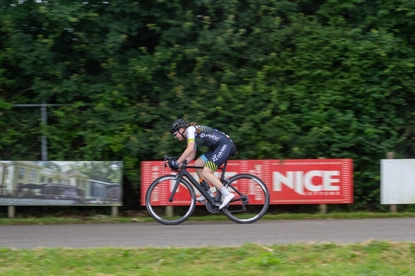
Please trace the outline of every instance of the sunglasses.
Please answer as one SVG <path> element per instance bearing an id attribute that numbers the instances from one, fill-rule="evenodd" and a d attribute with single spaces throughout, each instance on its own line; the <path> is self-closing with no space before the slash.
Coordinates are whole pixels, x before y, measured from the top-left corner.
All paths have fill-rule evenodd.
<path id="1" fill-rule="evenodd" d="M 174 137 L 177 135 L 178 131 L 177 131 L 172 134 Z"/>

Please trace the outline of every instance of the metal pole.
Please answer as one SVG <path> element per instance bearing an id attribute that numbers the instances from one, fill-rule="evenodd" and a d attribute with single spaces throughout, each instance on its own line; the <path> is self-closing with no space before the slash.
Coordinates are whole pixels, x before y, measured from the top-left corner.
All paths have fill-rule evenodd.
<path id="1" fill-rule="evenodd" d="M 0 195 L 3 195 L 3 187 L 5 183 L 5 174 L 6 166 L 3 162 L 2 164 L 2 175 L 1 190 Z"/>
<path id="2" fill-rule="evenodd" d="M 15 216 L 15 206 L 8 206 L 8 217 L 10 218 L 14 218 Z"/>
<path id="3" fill-rule="evenodd" d="M 41 120 L 44 125 L 47 125 L 47 107 L 50 106 L 57 106 L 55 107 L 64 106 L 69 106 L 69 104 L 47 104 L 45 99 L 44 101 L 43 99 L 42 104 L 15 104 L 12 106 L 17 107 L 40 107 L 41 109 Z M 47 161 L 48 159 L 47 138 L 44 134 L 41 137 L 41 157 L 42 161 Z"/>
<path id="4" fill-rule="evenodd" d="M 398 212 L 398 205 L 394 204 L 392 204 L 388 207 L 390 208 L 390 212 L 394 213 Z M 386 154 L 386 158 L 389 159 L 394 159 L 394 152 L 389 152 Z"/>
<path id="5" fill-rule="evenodd" d="M 44 135 L 42 135 L 41 140 L 41 153 L 42 161 L 47 161 L 48 159 L 47 141 L 47 137 Z M 46 125 L 47 125 L 47 107 L 46 102 L 44 99 L 41 108 L 41 119 L 43 124 Z"/>
<path id="6" fill-rule="evenodd" d="M 111 206 L 111 212 L 113 217 L 117 217 L 118 215 L 118 207 L 116 206 Z"/>

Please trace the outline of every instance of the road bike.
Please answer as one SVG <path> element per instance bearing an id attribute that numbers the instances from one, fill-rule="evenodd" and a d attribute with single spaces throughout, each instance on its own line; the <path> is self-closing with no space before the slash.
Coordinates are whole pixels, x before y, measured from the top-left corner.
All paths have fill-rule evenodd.
<path id="1" fill-rule="evenodd" d="M 188 169 L 201 169 L 204 167 L 189 166 L 185 161 L 176 173 L 162 176 L 153 181 L 148 188 L 146 194 L 145 199 L 146 207 L 151 217 L 156 221 L 162 224 L 169 225 L 176 225 L 184 222 L 192 215 L 196 207 L 196 190 L 207 199 L 202 203 L 206 204 L 206 208 L 209 212 L 214 214 L 222 212 L 231 220 L 237 223 L 246 224 L 252 223 L 257 221 L 263 217 L 267 211 L 270 203 L 270 195 L 267 187 L 263 181 L 255 175 L 242 173 L 234 175 L 229 178 L 225 177 L 228 160 L 217 170 L 221 171 L 220 180 L 230 193 L 234 193 L 235 197 L 231 201 L 228 206 L 219 211 L 219 207 L 222 202 L 222 195 L 219 190 L 213 191 L 214 197 L 210 196 L 204 186 L 195 179 Z M 159 207 L 155 201 L 159 202 L 160 198 L 163 194 L 167 194 L 166 204 Z M 165 169 L 169 160 L 178 158 L 165 155 L 164 159 Z M 174 214 L 165 211 L 170 209 L 174 209 Z"/>

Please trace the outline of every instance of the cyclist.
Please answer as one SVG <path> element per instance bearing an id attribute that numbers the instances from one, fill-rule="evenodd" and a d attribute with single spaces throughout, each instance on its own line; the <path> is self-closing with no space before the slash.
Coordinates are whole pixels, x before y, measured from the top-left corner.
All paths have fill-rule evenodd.
<path id="1" fill-rule="evenodd" d="M 179 119 L 171 124 L 170 129 L 171 134 L 180 141 L 187 140 L 187 147 L 178 159 L 172 165 L 172 169 L 178 169 L 185 160 L 189 163 L 195 158 L 197 146 L 206 146 L 210 150 L 203 154 L 196 160 L 194 165 L 203 167 L 203 169 L 196 172 L 201 180 L 204 179 L 213 184 L 223 195 L 222 203 L 218 209 L 221 209 L 228 205 L 235 195 L 231 193 L 222 185 L 220 180 L 213 173 L 231 156 L 236 153 L 236 148 L 232 140 L 224 133 L 206 126 L 198 125 L 194 123 L 187 124 L 184 119 Z M 203 195 L 196 199 L 200 201 L 206 200 Z"/>

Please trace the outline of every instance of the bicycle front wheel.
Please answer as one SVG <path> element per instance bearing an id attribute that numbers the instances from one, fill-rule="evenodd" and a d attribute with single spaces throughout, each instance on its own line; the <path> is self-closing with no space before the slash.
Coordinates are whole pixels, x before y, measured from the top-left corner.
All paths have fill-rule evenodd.
<path id="1" fill-rule="evenodd" d="M 263 181 L 256 176 L 249 174 L 239 174 L 230 178 L 228 188 L 227 188 L 230 193 L 234 193 L 235 197 L 227 207 L 223 208 L 224 214 L 231 220 L 237 223 L 246 224 L 252 223 L 257 221 L 263 217 L 267 211 L 270 203 L 270 195 L 267 187 Z"/>
<path id="2" fill-rule="evenodd" d="M 162 224 L 169 225 L 177 225 L 187 220 L 193 212 L 196 206 L 195 193 L 193 188 L 187 180 L 182 178 L 176 191 L 173 190 L 177 180 L 175 175 L 167 175 L 159 178 L 152 182 L 147 190 L 145 199 L 146 201 L 146 207 L 151 217 L 156 221 Z M 169 199 L 175 191 L 173 199 L 170 203 Z"/>

